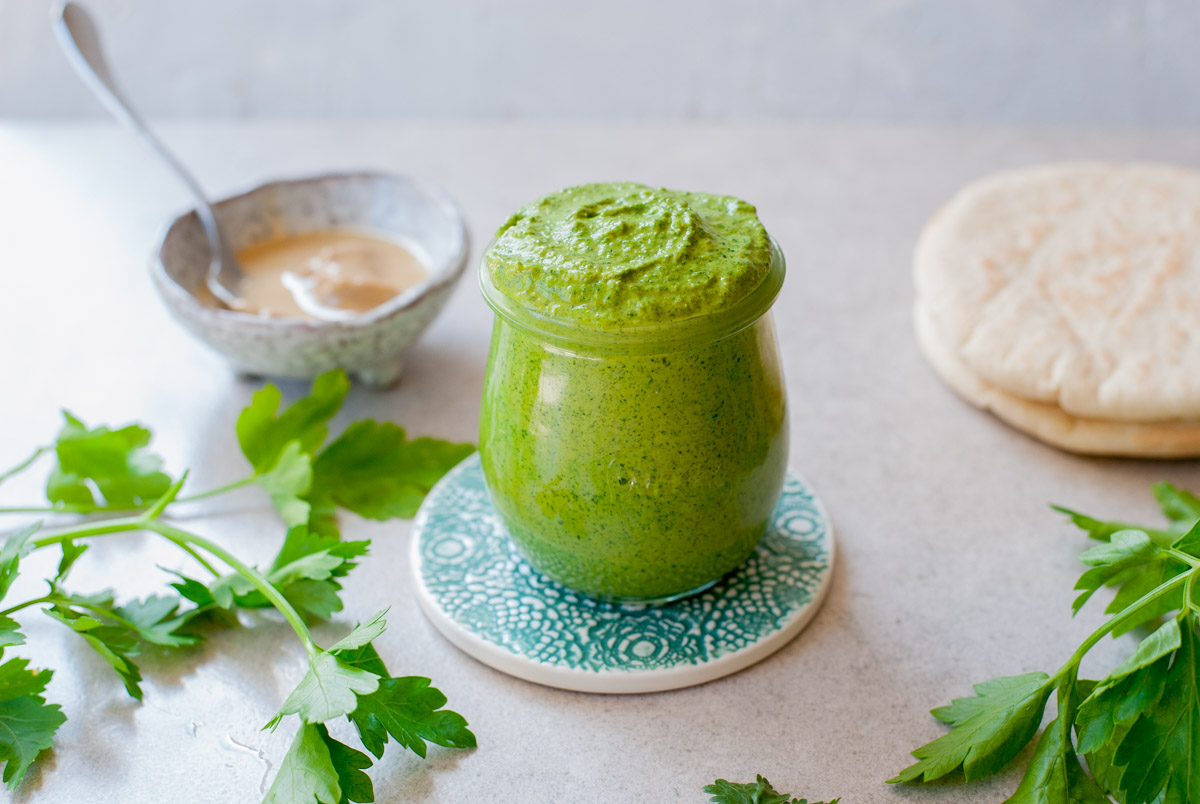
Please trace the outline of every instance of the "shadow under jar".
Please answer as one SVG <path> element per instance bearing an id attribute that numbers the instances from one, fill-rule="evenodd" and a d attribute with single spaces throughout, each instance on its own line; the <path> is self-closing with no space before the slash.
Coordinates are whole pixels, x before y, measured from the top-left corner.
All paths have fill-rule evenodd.
<path id="1" fill-rule="evenodd" d="M 785 390 L 770 308 L 784 280 L 784 257 L 772 239 L 770 269 L 756 288 L 730 307 L 707 315 L 649 326 L 596 331 L 534 311 L 502 292 L 492 280 L 486 254 L 479 275 L 485 298 L 496 314 L 482 404 L 480 451 L 491 500 L 515 544 L 534 567 L 561 584 L 595 598 L 619 602 L 663 603 L 706 589 L 747 559 L 765 532 L 785 479 L 788 444 Z"/>

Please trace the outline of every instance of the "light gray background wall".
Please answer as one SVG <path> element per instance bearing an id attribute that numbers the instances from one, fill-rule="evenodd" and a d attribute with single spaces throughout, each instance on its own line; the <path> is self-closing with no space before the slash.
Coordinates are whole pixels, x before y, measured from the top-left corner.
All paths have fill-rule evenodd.
<path id="1" fill-rule="evenodd" d="M 615 119 L 774 119 L 1142 126 L 1200 125 L 1200 4 L 1191 0 L 586 0 L 84 0 L 100 18 L 116 70 L 137 102 L 152 115 Z M 69 72 L 50 37 L 46 0 L 0 0 L 0 116 L 99 115 L 99 109 Z"/>

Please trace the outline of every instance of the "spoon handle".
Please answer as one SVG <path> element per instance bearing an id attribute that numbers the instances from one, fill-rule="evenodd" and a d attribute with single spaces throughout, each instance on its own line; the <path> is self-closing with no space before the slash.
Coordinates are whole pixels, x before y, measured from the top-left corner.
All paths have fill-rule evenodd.
<path id="1" fill-rule="evenodd" d="M 115 83 L 104 56 L 97 29 L 90 15 L 79 5 L 68 1 L 53 16 L 53 27 L 56 37 L 70 64 L 86 85 L 111 115 L 127 129 L 135 134 L 172 169 L 194 196 L 196 210 L 208 240 L 212 261 L 207 279 L 208 288 L 226 306 L 236 309 L 242 302 L 231 289 L 238 284 L 240 271 L 223 235 L 213 209 L 195 178 L 153 133 L 124 97 Z"/>

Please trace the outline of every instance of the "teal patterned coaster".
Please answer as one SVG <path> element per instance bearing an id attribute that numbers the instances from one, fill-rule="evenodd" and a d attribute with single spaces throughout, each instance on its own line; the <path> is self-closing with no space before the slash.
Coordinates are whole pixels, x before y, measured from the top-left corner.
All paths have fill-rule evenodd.
<path id="1" fill-rule="evenodd" d="M 433 624 L 452 643 L 481 662 L 521 679 L 570 690 L 606 693 L 640 693 L 667 690 L 703 683 L 741 670 L 780 649 L 811 620 L 828 590 L 834 559 L 834 542 L 829 520 L 819 501 L 800 478 L 789 474 L 770 529 L 749 561 L 707 591 L 664 606 L 635 606 L 598 602 L 574 592 L 541 575 L 522 558 L 493 513 L 477 453 L 448 473 L 427 496 L 414 525 L 412 562 L 421 606 Z"/>

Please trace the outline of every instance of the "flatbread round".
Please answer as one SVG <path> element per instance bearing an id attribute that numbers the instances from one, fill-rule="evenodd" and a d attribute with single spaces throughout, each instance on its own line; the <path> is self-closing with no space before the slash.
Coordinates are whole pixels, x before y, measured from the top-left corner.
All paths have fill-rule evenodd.
<path id="1" fill-rule="evenodd" d="M 1149 422 L 1145 423 L 1118 422 L 1077 417 L 1065 412 L 1054 404 L 1028 400 L 1009 393 L 975 376 L 955 353 L 944 345 L 922 303 L 918 301 L 915 312 L 918 341 L 921 350 L 936 372 L 948 386 L 977 407 L 990 411 L 1012 426 L 1056 447 L 1081 454 L 1155 458 L 1180 458 L 1200 456 L 1200 421 Z"/>
<path id="2" fill-rule="evenodd" d="M 1144 164 L 1070 163 L 1015 170 L 987 177 L 964 188 L 926 225 L 915 256 L 917 295 L 929 318 L 929 339 L 952 354 L 974 378 L 1014 397 L 1049 404 L 1074 417 L 1139 423 L 1200 418 L 1200 172 L 1179 167 Z M 1104 428 L 1103 444 L 1110 444 L 1111 428 Z M 1036 417 L 1044 426 L 1046 413 Z"/>

